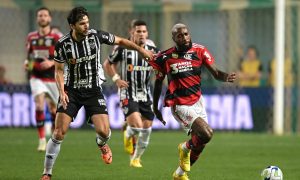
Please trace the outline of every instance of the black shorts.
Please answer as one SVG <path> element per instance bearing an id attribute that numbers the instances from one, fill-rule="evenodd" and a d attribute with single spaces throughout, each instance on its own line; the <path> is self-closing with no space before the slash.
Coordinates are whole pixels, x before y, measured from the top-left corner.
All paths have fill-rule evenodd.
<path id="1" fill-rule="evenodd" d="M 121 100 L 121 107 L 123 112 L 125 116 L 126 117 L 130 115 L 130 114 L 134 112 L 138 112 L 145 118 L 149 120 L 153 120 L 155 115 L 154 114 L 151 106 L 152 104 L 152 102 L 151 101 L 143 102 L 136 102 L 131 99 L 123 99 L 125 100 Z"/>
<path id="2" fill-rule="evenodd" d="M 108 114 L 106 103 L 101 89 L 95 89 L 97 88 L 89 89 L 83 89 L 66 88 L 65 91 L 69 98 L 69 104 L 68 102 L 66 111 L 58 102 L 57 111 L 58 112 L 60 112 L 65 113 L 71 117 L 74 120 L 79 110 L 82 106 L 84 106 L 88 119 L 88 123 L 92 123 L 90 122 L 89 122 L 92 115 L 97 114 Z"/>

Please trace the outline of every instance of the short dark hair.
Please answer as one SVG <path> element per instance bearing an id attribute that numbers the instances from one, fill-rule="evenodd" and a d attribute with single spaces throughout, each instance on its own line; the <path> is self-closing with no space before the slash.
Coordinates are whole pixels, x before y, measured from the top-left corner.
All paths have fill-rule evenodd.
<path id="1" fill-rule="evenodd" d="M 51 11 L 46 7 L 41 7 L 37 9 L 36 12 L 36 16 L 37 16 L 39 11 L 45 10 L 48 11 L 48 12 L 51 17 Z"/>
<path id="2" fill-rule="evenodd" d="M 87 9 L 81 6 L 80 7 L 76 7 L 71 10 L 67 18 L 69 24 L 73 24 L 73 25 L 80 20 L 85 16 L 86 16 L 90 17 L 89 16 Z"/>
<path id="3" fill-rule="evenodd" d="M 133 29 L 134 28 L 137 26 L 143 26 L 141 25 L 147 26 L 146 22 L 142 20 L 133 20 L 131 25 Z"/>

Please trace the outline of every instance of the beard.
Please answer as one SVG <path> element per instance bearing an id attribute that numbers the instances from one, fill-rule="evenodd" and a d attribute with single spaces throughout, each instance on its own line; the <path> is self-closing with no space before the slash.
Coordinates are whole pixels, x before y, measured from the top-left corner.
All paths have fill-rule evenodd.
<path id="1" fill-rule="evenodd" d="M 184 44 L 180 45 L 176 45 L 176 47 L 177 51 L 184 52 L 188 51 L 192 46 L 192 41 L 190 41 L 188 45 Z"/>
<path id="2" fill-rule="evenodd" d="M 43 28 L 44 28 L 50 25 L 50 24 L 49 20 L 48 22 L 46 21 L 44 22 L 39 22 L 38 25 Z"/>

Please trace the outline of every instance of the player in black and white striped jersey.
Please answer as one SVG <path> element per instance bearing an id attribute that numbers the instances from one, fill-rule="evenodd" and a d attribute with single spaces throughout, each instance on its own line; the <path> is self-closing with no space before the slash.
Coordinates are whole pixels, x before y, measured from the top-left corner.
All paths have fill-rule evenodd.
<path id="1" fill-rule="evenodd" d="M 142 167 L 140 160 L 141 157 L 149 143 L 153 119 L 154 119 L 154 114 L 151 107 L 152 101 L 150 97 L 150 78 L 152 71 L 152 67 L 141 57 L 137 51 L 128 49 L 118 46 L 104 63 L 104 68 L 109 76 L 110 75 L 118 87 L 119 91 L 121 107 L 125 115 L 126 119 L 128 125 L 124 134 L 124 143 L 125 151 L 132 155 L 130 163 L 130 166 L 135 167 Z M 133 28 L 130 39 L 139 46 L 158 54 L 158 49 L 147 44 L 146 42 L 148 35 L 147 26 L 145 22 L 137 19 L 133 24 Z M 138 140 L 135 148 L 134 149 L 131 137 L 138 136 Z M 118 75 L 117 64 L 120 63 L 121 75 Z"/>
<path id="2" fill-rule="evenodd" d="M 84 105 L 87 115 L 90 117 L 88 122 L 93 123 L 97 135 L 96 142 L 101 151 L 103 161 L 107 164 L 112 163 L 112 154 L 107 142 L 110 138 L 111 131 L 110 131 L 108 115 L 105 99 L 102 93 L 101 85 L 105 79 L 101 63 L 101 48 L 102 44 L 112 45 L 116 44 L 124 46 L 128 48 L 137 50 L 146 58 L 153 58 L 153 53 L 142 48 L 130 41 L 107 32 L 89 29 L 89 16 L 87 10 L 82 7 L 77 7 L 72 9 L 68 17 L 68 21 L 71 31 L 60 39 L 55 48 L 55 77 L 60 96 L 55 122 L 55 127 L 52 138 L 48 141 L 45 159 L 43 175 L 41 179 L 46 180 L 51 178 L 53 165 L 60 150 L 60 145 L 63 140 L 71 122 L 76 116 L 80 108 Z"/>

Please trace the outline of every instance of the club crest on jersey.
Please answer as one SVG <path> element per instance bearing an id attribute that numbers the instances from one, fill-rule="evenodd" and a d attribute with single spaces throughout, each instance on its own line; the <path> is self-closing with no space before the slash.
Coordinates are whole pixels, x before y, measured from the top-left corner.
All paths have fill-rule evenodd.
<path id="1" fill-rule="evenodd" d="M 52 44 L 52 40 L 50 39 L 46 39 L 45 41 L 45 45 L 48 47 L 50 47 Z"/>
<path id="2" fill-rule="evenodd" d="M 95 49 L 96 45 L 94 39 L 92 38 L 91 37 L 88 41 L 91 49 Z"/>
<path id="3" fill-rule="evenodd" d="M 192 60 L 192 54 L 188 54 L 188 53 L 184 55 L 184 59 L 191 60 Z"/>
<path id="4" fill-rule="evenodd" d="M 178 58 L 178 54 L 174 53 L 172 53 L 172 58 L 178 59 L 176 58 Z"/>

